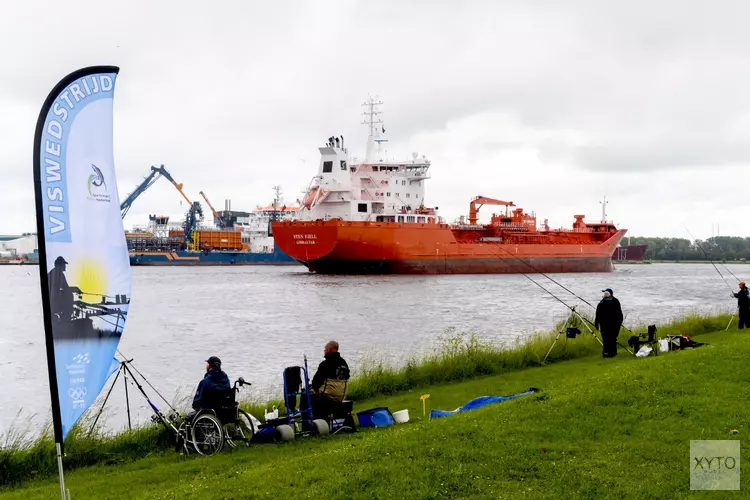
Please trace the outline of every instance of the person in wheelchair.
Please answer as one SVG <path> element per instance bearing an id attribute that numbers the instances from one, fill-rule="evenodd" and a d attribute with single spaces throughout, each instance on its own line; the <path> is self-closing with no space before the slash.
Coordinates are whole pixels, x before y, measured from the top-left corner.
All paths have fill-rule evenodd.
<path id="1" fill-rule="evenodd" d="M 208 409 L 218 411 L 223 404 L 233 393 L 229 378 L 225 372 L 221 370 L 221 360 L 215 356 L 210 356 L 206 362 L 206 373 L 203 379 L 199 383 L 192 404 L 193 411 L 187 415 L 187 419 L 191 419 L 201 410 Z"/>

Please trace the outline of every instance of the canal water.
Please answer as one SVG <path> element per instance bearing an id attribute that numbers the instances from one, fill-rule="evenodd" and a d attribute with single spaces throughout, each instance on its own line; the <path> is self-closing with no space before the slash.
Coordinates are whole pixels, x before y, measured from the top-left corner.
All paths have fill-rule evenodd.
<path id="1" fill-rule="evenodd" d="M 134 267 L 131 308 L 120 349 L 164 396 L 189 398 L 204 372 L 204 360 L 213 355 L 219 356 L 232 381 L 240 376 L 253 383 L 251 395 L 258 398 L 281 397 L 281 371 L 287 366 L 301 363 L 306 354 L 313 369 L 322 358 L 323 346 L 330 338 L 339 342 L 342 354 L 355 373 L 363 360 L 382 360 L 396 366 L 409 356 L 433 349 L 452 330 L 474 333 L 497 344 L 513 343 L 535 331 L 550 329 L 555 322 L 566 317 L 567 308 L 522 275 L 383 276 L 316 276 L 297 265 L 198 268 Z M 0 396 L 0 434 L 15 428 L 42 425 L 49 420 L 49 393 L 38 272 L 35 266 L 0 266 L 0 379 L 4 384 Z M 727 285 L 710 264 L 620 264 L 613 273 L 558 274 L 551 277 L 595 305 L 604 287 L 611 287 L 622 303 L 627 325 L 665 320 L 694 311 L 707 312 L 731 311 L 735 304 Z M 119 380 L 106 413 L 107 428 L 119 429 L 126 423 L 123 385 Z M 150 417 L 150 410 L 131 388 L 133 419 L 142 422 Z M 530 276 L 571 305 L 582 303 L 540 275 Z M 750 265 L 728 265 L 734 274 L 744 279 L 750 275 Z"/>

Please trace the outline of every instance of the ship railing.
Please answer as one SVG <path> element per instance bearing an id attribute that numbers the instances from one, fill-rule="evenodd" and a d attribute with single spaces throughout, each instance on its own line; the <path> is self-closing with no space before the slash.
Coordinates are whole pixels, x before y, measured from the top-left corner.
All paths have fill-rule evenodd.
<path id="1" fill-rule="evenodd" d="M 528 224 L 516 222 L 496 222 L 492 224 L 497 227 L 508 228 L 516 228 L 521 227 L 526 228 Z"/>

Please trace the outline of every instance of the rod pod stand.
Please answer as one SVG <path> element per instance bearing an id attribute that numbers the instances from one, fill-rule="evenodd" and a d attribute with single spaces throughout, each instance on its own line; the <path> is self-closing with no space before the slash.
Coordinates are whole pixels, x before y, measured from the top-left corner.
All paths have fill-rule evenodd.
<path id="1" fill-rule="evenodd" d="M 119 366 L 114 379 L 105 397 L 88 434 L 90 436 L 94 429 L 103 411 L 120 375 L 123 374 L 124 385 L 125 389 L 126 402 L 128 422 L 129 430 L 132 430 L 131 425 L 131 417 L 127 384 L 128 371 L 126 365 L 128 363 L 132 362 L 133 359 L 120 361 Z M 131 375 L 131 381 L 133 378 L 131 373 Z"/>
<path id="2" fill-rule="evenodd" d="M 586 328 L 599 343 L 603 346 L 603 342 L 595 333 L 588 324 L 585 319 L 575 309 L 576 306 L 569 306 L 571 313 L 566 320 L 565 324 L 563 326 L 562 330 L 558 331 L 558 332 L 551 346 L 544 357 L 543 362 L 545 362 L 559 339 L 560 336 L 565 332 L 566 334 L 565 345 L 567 345 L 567 328 L 571 321 L 574 315 L 579 317 L 582 321 L 582 323 Z"/>

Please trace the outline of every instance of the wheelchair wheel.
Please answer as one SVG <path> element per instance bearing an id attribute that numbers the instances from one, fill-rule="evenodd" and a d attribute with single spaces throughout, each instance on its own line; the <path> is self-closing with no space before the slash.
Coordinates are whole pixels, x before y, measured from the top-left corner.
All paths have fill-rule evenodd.
<path id="1" fill-rule="evenodd" d="M 277 441 L 293 441 L 295 437 L 294 431 L 292 427 L 288 425 L 280 425 L 275 428 L 275 436 Z"/>
<path id="2" fill-rule="evenodd" d="M 329 427 L 328 422 L 322 419 L 316 419 L 312 422 L 314 430 L 314 434 L 318 436 L 324 436 L 329 434 Z"/>
<path id="3" fill-rule="evenodd" d="M 199 454 L 204 455 L 212 455 L 222 450 L 224 439 L 222 426 L 216 417 L 210 414 L 206 413 L 197 416 L 193 421 L 191 427 L 192 441 L 192 445 Z"/>
<path id="4" fill-rule="evenodd" d="M 248 414 L 244 410 L 239 410 L 238 415 L 238 421 L 235 423 L 227 425 L 224 429 L 228 431 L 228 439 L 232 441 L 232 446 L 236 442 L 240 443 L 240 446 L 244 446 L 249 447 L 256 430 L 252 420 Z"/>

